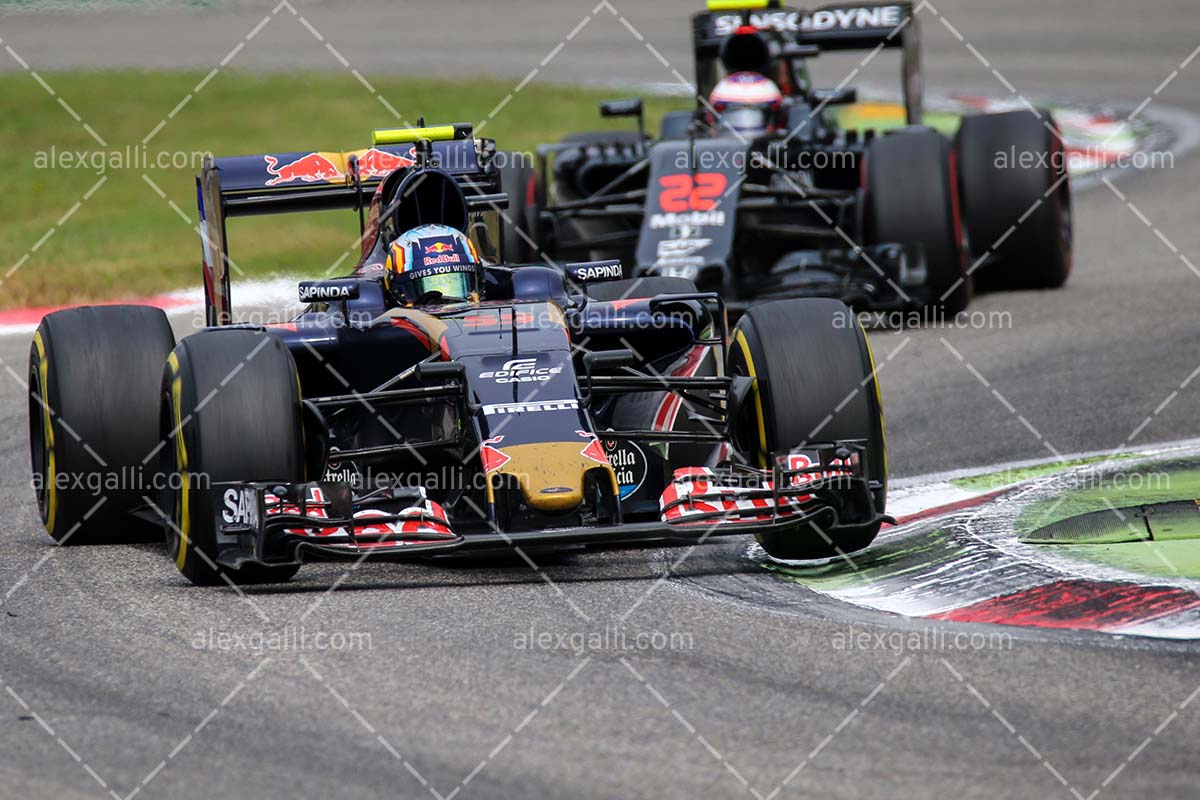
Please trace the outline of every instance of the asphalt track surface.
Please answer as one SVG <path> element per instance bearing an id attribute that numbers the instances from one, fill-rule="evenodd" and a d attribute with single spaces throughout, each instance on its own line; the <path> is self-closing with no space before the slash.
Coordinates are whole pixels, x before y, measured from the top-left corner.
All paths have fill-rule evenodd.
<path id="1" fill-rule="evenodd" d="M 848 633 L 913 631 L 913 623 L 858 612 L 802 592 L 786 609 L 770 609 L 705 588 L 709 575 L 771 581 L 739 558 L 741 544 L 702 547 L 659 581 L 685 551 L 654 548 L 536 558 L 538 572 L 519 561 L 439 567 L 307 567 L 287 589 L 198 590 L 186 585 L 156 547 L 55 549 L 39 531 L 27 481 L 25 404 L 17 381 L 0 379 L 5 523 L 0 539 L 0 796 L 94 797 L 329 796 L 555 797 L 742 796 L 920 797 L 1189 797 L 1200 787 L 1195 746 L 1200 729 L 1196 649 L 1080 635 L 1025 634 L 985 650 L 894 649 L 873 639 L 848 648 Z M 1037 456 L 1193 437 L 1200 407 L 1196 322 L 1200 277 L 1184 260 L 1200 261 L 1200 160 L 1180 159 L 1173 168 L 1099 187 L 1077 197 L 1077 270 L 1063 292 L 982 296 L 973 309 L 1011 314 L 1011 328 L 936 328 L 876 336 L 895 474 L 907 475 Z M 1012 86 L 1030 96 L 1140 104 L 1178 69 L 1151 105 L 1200 111 L 1199 64 L 1181 65 L 1200 43 L 1193 2 L 944 2 L 935 8 Z M 521 79 L 594 8 L 590 1 L 476 5 L 456 2 L 294 7 L 362 71 L 487 72 Z M 0 16 L 0 36 L 39 70 L 78 64 L 213 66 L 264 16 L 263 8 L 247 3 L 217 11 Z M 553 80 L 671 81 L 670 74 L 605 6 L 538 75 Z M 937 18 L 924 19 L 931 90 L 1009 91 Z M 242 68 L 341 68 L 296 20 L 280 20 L 237 55 Z M 275 631 L 297 623 L 309 633 L 369 633 L 370 649 L 269 651 L 197 646 L 206 635 Z M 530 631 L 569 635 L 601 630 L 624 618 L 631 645 L 638 630 L 690 636 L 690 644 L 656 650 L 521 648 Z M 637 32 L 686 73 L 686 3 L 613 4 Z M 2 363 L 22 375 L 28 342 L 20 337 L 0 340 Z"/>

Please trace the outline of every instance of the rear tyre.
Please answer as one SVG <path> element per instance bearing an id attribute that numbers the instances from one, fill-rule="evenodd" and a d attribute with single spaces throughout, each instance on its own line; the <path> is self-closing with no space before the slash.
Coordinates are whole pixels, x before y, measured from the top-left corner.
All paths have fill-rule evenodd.
<path id="1" fill-rule="evenodd" d="M 741 418 L 734 421 L 735 439 L 741 450 L 764 469 L 772 453 L 814 442 L 865 440 L 868 477 L 879 486 L 873 493 L 876 512 L 884 511 L 887 491 L 887 454 L 881 403 L 870 346 L 854 312 L 837 299 L 801 299 L 775 302 L 749 307 L 734 330 L 727 360 L 727 373 L 757 378 L 756 389 Z M 758 540 L 770 557 L 783 560 L 803 560 L 833 557 L 863 549 L 873 541 L 880 527 L 876 525 L 848 536 L 825 536 L 810 528 L 808 536 L 761 535 Z"/>
<path id="2" fill-rule="evenodd" d="M 540 261 L 536 244 L 536 228 L 542 193 L 538 181 L 538 173 L 526 160 L 522 154 L 509 152 L 501 154 L 505 158 L 500 170 L 501 189 L 509 196 L 509 206 L 501 215 L 501 240 L 503 261 L 510 264 L 531 263 Z"/>
<path id="3" fill-rule="evenodd" d="M 174 344 L 174 336 L 162 310 L 138 305 L 70 308 L 44 317 L 34 336 L 29 365 L 29 419 L 32 469 L 40 514 L 48 533 L 62 545 L 81 545 L 153 540 L 154 528 L 127 515 L 144 502 L 157 462 L 158 435 L 158 388 L 164 364 Z"/>
<path id="4" fill-rule="evenodd" d="M 989 256 L 978 272 L 982 288 L 1011 289 L 1041 289 L 1061 287 L 1068 279 L 1072 265 L 1073 234 L 1071 193 L 1062 139 L 1050 113 L 1042 112 L 1049 126 L 1032 111 L 1020 110 L 998 114 L 965 117 L 955 138 L 961 166 L 965 218 L 969 241 L 976 256 Z"/>
<path id="5" fill-rule="evenodd" d="M 172 354 L 162 379 L 163 404 L 161 422 L 167 446 L 163 450 L 165 469 L 173 478 L 163 496 L 164 524 L 169 553 L 181 573 L 197 586 L 221 583 L 225 577 L 237 584 L 286 581 L 296 573 L 298 566 L 247 566 L 232 571 L 216 564 L 222 547 L 213 515 L 222 490 L 217 484 L 232 481 L 261 481 L 300 482 L 306 479 L 298 376 L 293 358 L 281 341 L 267 333 L 242 330 L 217 330 L 198 333 L 181 341 Z"/>
<path id="6" fill-rule="evenodd" d="M 682 294 L 697 292 L 694 282 L 688 279 L 675 277 L 643 277 L 638 278 L 604 282 L 588 285 L 584 288 L 589 299 L 604 302 L 635 298 L 647 298 L 662 294 Z"/>
<path id="7" fill-rule="evenodd" d="M 928 307 L 937 308 L 947 315 L 957 314 L 967 307 L 974 289 L 966 268 L 954 154 L 947 139 L 933 129 L 913 128 L 877 138 L 869 145 L 866 164 L 866 224 L 868 241 L 875 243 L 919 242 L 924 246 L 928 276 Z"/>

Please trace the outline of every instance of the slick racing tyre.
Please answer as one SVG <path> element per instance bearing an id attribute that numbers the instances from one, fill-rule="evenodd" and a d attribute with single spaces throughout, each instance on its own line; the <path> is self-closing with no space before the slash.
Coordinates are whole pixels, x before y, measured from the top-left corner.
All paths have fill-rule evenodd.
<path id="1" fill-rule="evenodd" d="M 882 514 L 887 498 L 887 456 L 881 402 L 869 343 L 853 311 L 836 299 L 795 299 L 750 306 L 733 331 L 727 364 L 727 374 L 756 377 L 756 388 L 733 424 L 736 443 L 756 466 L 767 467 L 771 453 L 813 443 L 847 440 L 865 441 L 868 476 L 879 487 L 873 491 L 875 510 Z M 769 555 L 780 560 L 801 560 L 833 557 L 866 548 L 879 531 L 878 523 L 849 537 L 823 536 L 813 529 L 808 536 L 761 535 L 758 540 Z"/>
<path id="2" fill-rule="evenodd" d="M 966 226 L 973 257 L 988 257 L 978 272 L 981 288 L 1012 289 L 1041 289 L 1061 287 L 1071 272 L 1073 240 L 1071 191 L 1062 139 L 1050 113 L 1042 112 L 1044 119 L 1031 111 L 1019 110 L 1005 113 L 964 117 L 957 136 Z"/>
<path id="3" fill-rule="evenodd" d="M 151 540 L 155 528 L 128 515 L 153 497 L 153 479 L 159 442 L 158 387 L 164 365 L 175 341 L 164 312 L 155 308 L 136 306 L 77 307 L 45 316 L 35 333 L 31 349 L 28 384 L 30 440 L 32 469 L 41 519 L 50 535 L 63 546 Z"/>
<path id="4" fill-rule="evenodd" d="M 538 228 L 540 208 L 545 202 L 537 171 L 529 162 L 525 154 L 507 152 L 499 154 L 498 158 L 504 158 L 500 170 L 501 190 L 508 194 L 509 202 L 507 210 L 501 212 L 500 224 L 501 228 L 502 261 L 509 264 L 540 263 Z"/>
<path id="5" fill-rule="evenodd" d="M 972 296 L 972 282 L 966 266 L 954 157 L 948 140 L 938 132 L 925 128 L 911 128 L 877 138 L 868 147 L 866 163 L 866 225 L 868 241 L 875 244 L 917 242 L 924 245 L 928 278 L 928 305 L 950 316 L 965 310 Z"/>
<path id="6" fill-rule="evenodd" d="M 639 278 L 611 281 L 587 285 L 585 290 L 589 299 L 608 302 L 632 298 L 647 298 L 662 294 L 678 294 L 695 293 L 697 290 L 694 282 L 688 279 L 675 277 L 643 277 Z"/>
<path id="7" fill-rule="evenodd" d="M 234 571 L 216 565 L 221 546 L 213 511 L 220 505 L 221 482 L 242 481 L 302 482 L 306 477 L 298 377 L 294 359 L 280 340 L 262 331 L 215 330 L 198 333 L 182 340 L 171 355 L 165 372 L 161 374 L 163 403 L 161 421 L 167 446 L 163 448 L 165 470 L 172 478 L 162 498 L 168 552 L 182 574 L 198 586 L 223 582 L 222 573 L 235 583 L 282 582 L 295 575 L 298 566 L 246 566 Z"/>

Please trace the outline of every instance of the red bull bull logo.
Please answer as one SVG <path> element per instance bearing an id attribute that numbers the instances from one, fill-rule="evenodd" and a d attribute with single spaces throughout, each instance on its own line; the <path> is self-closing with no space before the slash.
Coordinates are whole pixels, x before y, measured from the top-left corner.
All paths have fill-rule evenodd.
<path id="1" fill-rule="evenodd" d="M 433 253 L 440 254 L 454 251 L 454 246 L 445 242 L 439 241 L 425 247 L 424 252 L 428 254 Z"/>
<path id="2" fill-rule="evenodd" d="M 586 458 L 606 466 L 611 466 L 603 446 L 596 435 L 593 433 L 577 429 L 576 434 L 589 441 L 581 451 L 581 455 Z"/>
<path id="3" fill-rule="evenodd" d="M 505 437 L 501 435 L 484 440 L 481 444 L 480 450 L 480 454 L 483 464 L 485 473 L 489 473 L 501 468 L 511 460 L 511 457 L 494 446 L 501 443 Z"/>
<path id="4" fill-rule="evenodd" d="M 323 182 L 332 182 L 344 179 L 345 175 L 334 161 L 320 152 L 313 152 L 282 166 L 274 155 L 265 155 L 266 169 L 274 177 L 266 181 L 266 186 L 272 186 L 299 181 L 306 183 Z"/>
<path id="5" fill-rule="evenodd" d="M 390 153 L 376 148 L 372 148 L 357 155 L 357 162 L 360 176 L 363 181 L 384 177 L 398 169 L 415 165 L 416 161 L 405 156 Z M 414 151 L 410 150 L 410 154 Z"/>

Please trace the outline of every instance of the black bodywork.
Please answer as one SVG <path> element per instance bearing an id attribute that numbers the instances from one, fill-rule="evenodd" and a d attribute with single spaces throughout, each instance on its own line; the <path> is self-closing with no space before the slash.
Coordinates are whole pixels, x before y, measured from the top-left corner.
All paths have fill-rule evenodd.
<path id="1" fill-rule="evenodd" d="M 702 289 L 722 292 L 734 310 L 754 301 L 799 297 L 837 297 L 854 306 L 882 309 L 920 306 L 930 301 L 923 250 L 919 243 L 873 241 L 862 188 L 866 156 L 876 133 L 839 130 L 826 110 L 832 105 L 856 100 L 853 89 L 815 90 L 804 63 L 824 50 L 895 48 L 902 52 L 904 101 L 910 126 L 920 124 L 922 102 L 917 23 L 910 3 L 839 5 L 808 13 L 771 5 L 765 8 L 701 13 L 692 18 L 698 104 L 697 111 L 669 113 L 658 141 L 621 135 L 543 146 L 539 151 L 544 200 L 533 205 L 530 229 L 539 251 L 555 259 L 620 258 L 634 275 L 670 275 L 691 278 Z M 705 101 L 721 72 L 758 71 L 774 79 L 784 93 L 786 122 L 777 132 L 752 140 L 715 129 Z M 606 115 L 641 115 L 641 101 L 607 105 Z"/>
<path id="2" fill-rule="evenodd" d="M 486 265 L 480 302 L 415 308 L 396 306 L 377 279 L 360 276 L 302 284 L 302 296 L 340 299 L 315 302 L 291 322 L 261 327 L 285 343 L 297 366 L 301 388 L 305 450 L 311 482 L 284 485 L 250 481 L 221 485 L 213 512 L 220 534 L 219 563 L 227 567 L 331 559 L 402 559 L 519 544 L 574 544 L 780 532 L 811 536 L 814 524 L 836 540 L 840 531 L 879 525 L 861 442 L 826 442 L 779 454 L 765 470 L 746 465 L 738 438 L 753 379 L 723 375 L 728 314 L 719 294 L 692 292 L 602 302 L 589 299 L 585 286 L 565 276 L 588 275 L 588 269 Z M 198 181 L 201 210 L 210 234 L 204 251 L 210 320 L 223 327 L 234 325 L 228 290 L 228 254 L 211 240 L 231 215 L 329 207 L 361 208 L 368 197 L 359 179 L 295 182 L 266 190 L 264 176 L 248 174 L 261 156 L 209 163 Z M 494 144 L 468 136 L 445 142 L 418 141 L 413 165 L 396 170 L 394 203 L 382 198 L 398 217 L 431 223 L 430 212 L 468 221 L 468 231 L 482 253 L 492 252 L 489 217 L 506 204 L 495 192 Z M 703 485 L 687 483 L 688 497 L 668 495 L 682 466 L 704 470 Z M 412 197 L 439 197 L 414 211 Z"/>

